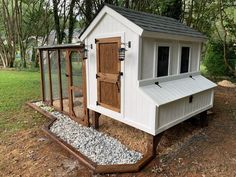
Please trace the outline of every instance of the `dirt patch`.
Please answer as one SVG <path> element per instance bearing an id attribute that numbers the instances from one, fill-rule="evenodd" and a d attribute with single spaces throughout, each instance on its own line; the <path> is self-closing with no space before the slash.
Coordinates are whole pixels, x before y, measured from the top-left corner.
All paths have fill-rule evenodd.
<path id="1" fill-rule="evenodd" d="M 140 173 L 130 174 L 113 174 L 109 176 L 122 176 L 126 177 L 135 176 L 139 177 L 170 176 L 189 176 L 193 177 L 223 176 L 236 177 L 236 88 L 231 88 L 217 87 L 215 94 L 215 105 L 213 109 L 214 114 L 209 116 L 209 127 L 201 128 L 198 121 L 186 121 L 166 131 L 158 147 L 158 156 L 146 167 Z M 71 177 L 75 176 L 86 177 L 94 176 L 98 177 L 104 175 L 94 175 L 89 169 L 84 166 L 51 140 L 44 136 L 39 126 L 19 132 L 0 140 L 0 176 L 13 177 L 17 176 L 30 177 L 47 176 L 58 177 L 62 176 Z M 102 115 L 100 131 L 105 132 L 118 139 L 124 144 L 135 150 L 144 152 L 146 144 L 144 133 L 140 131 L 106 117 Z M 24 107 L 24 111 L 31 111 L 33 110 Z"/>
<path id="2" fill-rule="evenodd" d="M 219 84 L 217 85 L 225 87 L 234 88 L 236 87 L 236 85 L 230 81 L 226 80 L 224 80 L 217 83 Z"/>

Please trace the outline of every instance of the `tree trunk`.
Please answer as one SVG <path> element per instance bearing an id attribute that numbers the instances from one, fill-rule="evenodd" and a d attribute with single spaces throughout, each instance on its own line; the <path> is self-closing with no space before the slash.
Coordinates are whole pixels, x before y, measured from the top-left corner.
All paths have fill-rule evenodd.
<path id="1" fill-rule="evenodd" d="M 86 0 L 85 5 L 85 10 L 86 24 L 87 26 L 92 20 L 93 15 L 92 12 L 92 0 Z"/>
<path id="2" fill-rule="evenodd" d="M 60 20 L 58 12 L 58 2 L 57 0 L 53 0 L 53 11 L 54 19 L 55 27 L 57 38 L 57 42 L 58 44 L 62 44 L 63 40 L 62 38 L 62 34 L 60 28 Z"/>
<path id="3" fill-rule="evenodd" d="M 76 16 L 74 16 L 74 8 L 76 0 L 72 0 L 70 5 L 69 14 L 69 22 L 68 37 L 68 43 L 72 43 L 73 34 L 74 30 L 74 26 L 76 21 L 75 17 L 76 19 Z"/>
<path id="4" fill-rule="evenodd" d="M 6 63 L 4 59 L 4 58 L 0 52 L 0 56 L 3 66 L 3 68 L 6 68 Z"/>

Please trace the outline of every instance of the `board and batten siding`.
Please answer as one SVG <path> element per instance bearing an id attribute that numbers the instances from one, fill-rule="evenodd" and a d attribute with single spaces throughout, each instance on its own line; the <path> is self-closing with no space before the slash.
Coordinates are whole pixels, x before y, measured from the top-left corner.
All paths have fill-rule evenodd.
<path id="1" fill-rule="evenodd" d="M 156 113 L 157 117 L 156 128 L 156 132 L 162 131 L 176 124 L 185 120 L 186 119 L 198 114 L 199 113 L 205 110 L 210 109 L 213 105 L 213 101 L 214 93 L 213 89 L 211 89 L 193 95 L 193 98 L 192 103 L 189 103 L 189 97 L 186 97 L 164 105 L 162 105 L 158 108 Z"/>
<path id="2" fill-rule="evenodd" d="M 86 60 L 87 72 L 87 96 L 88 108 L 95 111 L 132 126 L 152 134 L 155 134 L 155 104 L 148 99 L 139 92 L 138 87 L 138 71 L 140 36 L 109 14 L 105 14 L 95 27 L 85 39 L 85 44 L 89 46 L 92 44 L 93 45 L 93 49 L 88 48 L 88 59 Z M 97 96 L 97 84 L 96 75 L 97 71 L 96 64 L 96 49 L 95 38 L 108 38 L 111 37 L 121 37 L 121 43 L 131 41 L 131 48 L 127 48 L 125 60 L 121 62 L 121 72 L 123 72 L 123 76 L 121 78 L 121 113 L 118 113 L 97 105 L 96 106 Z"/>
<path id="3" fill-rule="evenodd" d="M 157 67 L 157 55 L 158 45 L 169 45 L 171 51 L 170 55 L 169 70 L 169 75 L 175 75 L 179 74 L 180 70 L 180 64 L 181 46 L 188 46 L 191 48 L 190 57 L 190 71 L 188 72 L 195 72 L 199 71 L 199 67 L 201 50 L 201 43 L 199 42 L 188 42 L 184 41 L 168 40 L 161 39 L 147 38 L 146 37 L 142 39 L 142 45 L 141 66 L 141 80 L 154 78 L 156 77 Z"/>

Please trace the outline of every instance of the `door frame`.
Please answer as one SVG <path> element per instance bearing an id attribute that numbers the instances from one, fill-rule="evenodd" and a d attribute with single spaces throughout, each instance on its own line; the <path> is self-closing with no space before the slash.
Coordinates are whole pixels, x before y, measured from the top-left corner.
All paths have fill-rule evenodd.
<path id="1" fill-rule="evenodd" d="M 86 81 L 86 67 L 85 60 L 83 60 L 82 55 L 82 51 L 77 49 L 67 49 L 66 52 L 66 70 L 68 77 L 67 76 L 68 82 L 68 90 L 69 108 L 69 115 L 77 119 L 82 119 L 77 121 L 79 122 L 83 121 L 81 122 L 86 123 L 84 122 L 88 116 L 87 101 Z M 71 56 L 72 52 L 76 52 L 80 53 L 82 62 L 82 88 L 80 88 L 73 86 L 72 65 Z M 74 107 L 73 92 L 76 90 L 81 90 L 83 94 L 83 108 L 84 116 L 82 117 L 78 117 L 74 112 Z"/>
<path id="2" fill-rule="evenodd" d="M 116 108 L 106 104 L 102 103 L 101 104 L 100 97 L 100 83 L 98 75 L 102 73 L 98 73 L 100 64 L 99 61 L 100 55 L 99 47 L 99 43 L 103 43 L 116 42 L 118 43 L 118 51 L 121 44 L 121 37 L 119 36 L 114 36 L 112 37 L 97 38 L 95 39 L 96 47 L 96 66 L 97 72 L 96 77 L 97 81 L 97 105 L 99 105 L 103 107 L 116 112 L 121 113 L 122 107 L 122 97 L 123 87 L 122 76 L 121 72 L 122 73 L 121 61 L 119 59 L 119 54 L 117 51 L 118 67 L 119 73 L 116 75 L 119 75 L 118 78 L 113 78 L 116 77 L 111 75 L 113 74 L 107 74 L 103 77 L 107 77 L 107 79 L 108 81 L 110 77 L 111 80 L 113 80 L 117 79 L 117 82 L 119 79 L 119 86 L 118 84 L 119 90 L 119 100 L 118 98 L 119 104 L 119 108 Z M 111 81 L 111 83 L 113 82 L 114 84 L 114 81 Z"/>

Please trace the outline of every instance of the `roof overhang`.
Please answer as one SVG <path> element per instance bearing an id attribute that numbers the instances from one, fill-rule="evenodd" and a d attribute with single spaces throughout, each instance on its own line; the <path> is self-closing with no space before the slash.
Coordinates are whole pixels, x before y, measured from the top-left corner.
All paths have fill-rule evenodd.
<path id="1" fill-rule="evenodd" d="M 169 33 L 152 32 L 148 31 L 143 31 L 142 35 L 140 36 L 144 37 L 159 38 L 163 39 L 178 40 L 183 41 L 200 42 L 205 42 L 207 41 L 207 37 L 201 37 L 193 36 L 181 35 L 177 35 Z"/>
<path id="2" fill-rule="evenodd" d="M 108 14 L 127 27 L 136 33 L 141 36 L 143 32 L 143 29 L 123 16 L 111 8 L 105 5 L 98 13 L 94 19 L 83 32 L 80 37 L 81 41 L 84 41 L 85 39 L 93 30 L 106 14 Z"/>
<path id="3" fill-rule="evenodd" d="M 143 86 L 139 87 L 142 92 L 159 107 L 159 106 L 167 104 L 186 97 L 202 92 L 208 90 L 212 89 L 217 86 L 216 84 L 211 81 L 200 75 L 193 75 L 195 76 L 182 78 L 180 79 L 172 80 L 164 82 L 160 82 L 159 85 L 153 84 Z"/>

